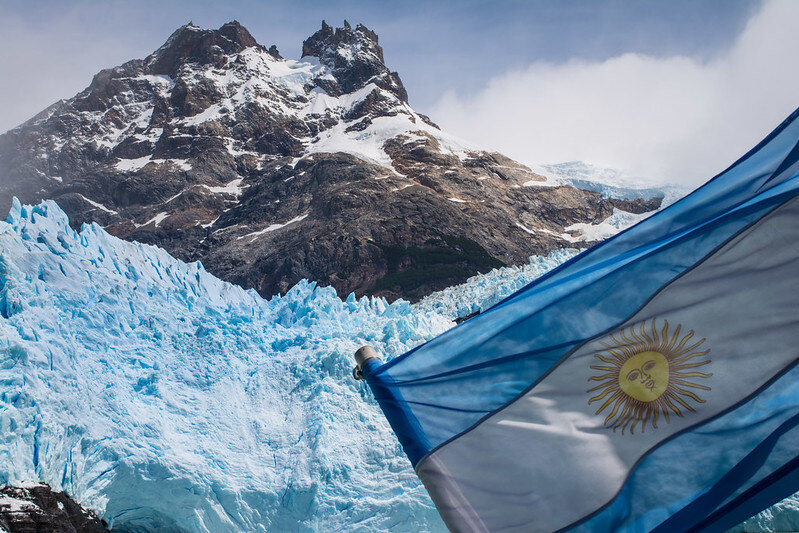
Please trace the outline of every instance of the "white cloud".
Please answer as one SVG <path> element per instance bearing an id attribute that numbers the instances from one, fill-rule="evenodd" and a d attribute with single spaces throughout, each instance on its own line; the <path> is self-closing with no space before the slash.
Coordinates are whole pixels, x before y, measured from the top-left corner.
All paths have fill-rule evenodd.
<path id="1" fill-rule="evenodd" d="M 611 167 L 659 181 L 696 185 L 718 173 L 756 144 L 799 105 L 799 69 L 795 69 L 799 37 L 794 25 L 799 18 L 799 2 L 784 1 L 767 2 L 749 21 L 730 49 L 711 61 L 704 62 L 688 57 L 659 58 L 629 53 L 600 62 L 575 61 L 562 64 L 537 63 L 492 79 L 478 94 L 464 96 L 450 91 L 437 103 L 431 115 L 446 130 L 530 164 L 580 160 Z"/>
<path id="2" fill-rule="evenodd" d="M 41 15 L 32 7 L 32 13 L 16 14 L 7 6 L 0 5 L 0 73 L 0 129 L 0 134 L 30 118 L 61 98 L 69 98 L 89 85 L 93 75 L 102 69 L 117 65 L 134 57 L 141 57 L 152 41 L 148 31 L 135 36 L 129 32 L 117 31 L 124 22 L 130 24 L 130 18 L 125 22 L 121 13 L 115 18 L 108 13 L 114 9 L 112 3 L 99 5 L 95 1 L 94 6 L 81 3 L 59 5 L 59 9 L 45 10 Z"/>

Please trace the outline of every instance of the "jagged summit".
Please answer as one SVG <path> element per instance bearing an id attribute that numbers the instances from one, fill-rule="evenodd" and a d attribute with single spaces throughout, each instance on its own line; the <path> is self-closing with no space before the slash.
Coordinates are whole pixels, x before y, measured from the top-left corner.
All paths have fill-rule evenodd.
<path id="1" fill-rule="evenodd" d="M 382 47 L 378 43 L 378 37 L 375 32 L 358 23 L 354 30 L 346 20 L 343 27 L 334 29 L 322 20 L 322 28 L 303 42 L 302 57 L 315 57 L 330 70 L 333 79 L 320 79 L 318 85 L 331 95 L 337 96 L 361 89 L 369 82 L 395 94 L 402 102 L 407 102 L 407 93 L 397 73 L 389 70 L 385 65 Z M 161 47 L 143 61 L 143 72 L 152 75 L 166 75 L 174 78 L 179 76 L 178 69 L 187 64 L 206 65 L 223 69 L 226 56 L 240 53 L 248 48 L 255 48 L 268 53 L 277 59 L 283 59 L 275 45 L 267 48 L 258 43 L 245 27 L 234 20 L 215 30 L 202 29 L 190 22 L 176 30 Z"/>
<path id="2" fill-rule="evenodd" d="M 415 299 L 499 265 L 525 262 L 529 256 L 591 239 L 592 227 L 614 214 L 614 208 L 637 212 L 653 209 L 658 202 L 618 202 L 578 188 L 547 186 L 543 177 L 500 154 L 484 152 L 445 133 L 410 106 L 399 76 L 386 67 L 376 33 L 362 25 L 333 28 L 326 23 L 304 42 L 302 60 L 283 59 L 275 47 L 266 50 L 235 20 L 211 31 L 189 24 L 180 28 L 153 54 L 98 73 L 84 91 L 52 106 L 19 127 L 0 136 L 0 211 L 7 209 L 14 194 L 27 204 L 53 198 L 69 215 L 73 225 L 95 221 L 119 237 L 162 246 L 182 260 L 200 260 L 214 274 L 267 296 L 285 291 L 304 277 L 334 286 L 342 293 L 357 292 Z"/>
<path id="3" fill-rule="evenodd" d="M 236 21 L 232 21 L 215 30 L 207 30 L 194 26 L 191 22 L 177 29 L 161 47 L 145 59 L 144 63 L 147 73 L 155 75 L 167 75 L 175 77 L 180 66 L 190 62 L 201 64 L 217 64 L 224 56 L 240 52 L 249 47 L 256 47 L 260 46 L 246 28 Z"/>
<path id="4" fill-rule="evenodd" d="M 397 73 L 389 70 L 385 65 L 382 47 L 378 43 L 378 34 L 359 23 L 354 30 L 345 19 L 343 27 L 334 29 L 323 20 L 321 29 L 303 42 L 302 57 L 317 57 L 321 63 L 330 68 L 338 86 L 323 87 L 328 91 L 351 92 L 370 82 L 393 93 L 405 103 L 408 99 L 408 95 Z"/>
<path id="5" fill-rule="evenodd" d="M 378 35 L 361 24 L 357 25 L 355 31 L 345 19 L 343 27 L 334 29 L 323 20 L 321 28 L 310 37 L 303 42 L 302 57 L 313 56 L 321 58 L 326 57 L 330 51 L 336 52 L 342 46 L 353 46 L 360 50 L 364 50 L 374 55 L 380 62 L 384 64 L 383 51 L 379 44 Z"/>

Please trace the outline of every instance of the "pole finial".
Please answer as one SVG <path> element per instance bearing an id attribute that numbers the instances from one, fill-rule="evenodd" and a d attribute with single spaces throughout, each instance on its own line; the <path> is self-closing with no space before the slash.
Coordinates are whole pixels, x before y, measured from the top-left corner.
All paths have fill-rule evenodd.
<path id="1" fill-rule="evenodd" d="M 356 363 L 356 365 L 353 369 L 353 377 L 357 380 L 363 380 L 364 378 L 362 370 L 367 362 L 374 359 L 379 362 L 380 358 L 374 348 L 368 344 L 358 349 L 354 355 Z"/>

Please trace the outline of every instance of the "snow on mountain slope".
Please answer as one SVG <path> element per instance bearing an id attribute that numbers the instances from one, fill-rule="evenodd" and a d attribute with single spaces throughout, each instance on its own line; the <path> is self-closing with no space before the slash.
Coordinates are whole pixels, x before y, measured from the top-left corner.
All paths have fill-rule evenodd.
<path id="1" fill-rule="evenodd" d="M 282 296 L 268 300 L 209 275 L 199 263 L 185 264 L 157 247 L 119 240 L 94 223 L 74 232 L 56 203 L 48 201 L 34 207 L 15 204 L 0 228 L 0 484 L 47 483 L 101 514 L 114 529 L 189 531 L 445 531 L 444 526 L 367 389 L 350 377 L 355 348 L 369 342 L 389 359 L 452 327 L 451 318 L 486 308 L 576 253 L 572 249 L 533 259 L 528 266 L 498 269 L 411 305 L 401 299 L 389 305 L 382 298 L 338 299 L 334 290 L 303 281 Z M 750 522 L 758 530 L 797 520 L 791 499 Z"/>

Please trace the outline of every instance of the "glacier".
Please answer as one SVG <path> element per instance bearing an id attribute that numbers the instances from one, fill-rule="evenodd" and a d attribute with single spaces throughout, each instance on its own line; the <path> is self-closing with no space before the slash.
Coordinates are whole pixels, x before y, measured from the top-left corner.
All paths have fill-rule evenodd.
<path id="1" fill-rule="evenodd" d="M 15 201 L 7 219 L 0 223 L 0 459 L 0 485 L 43 481 L 103 516 L 114 530 L 245 531 L 445 531 L 441 520 L 366 387 L 352 379 L 353 353 L 361 345 L 369 343 L 390 359 L 448 329 L 461 310 L 454 302 L 468 289 L 458 286 L 416 307 L 402 300 L 388 305 L 383 298 L 339 298 L 333 289 L 302 281 L 284 295 L 268 300 L 211 276 L 199 263 L 184 264 L 157 247 L 121 241 L 94 224 L 73 231 L 64 212 L 52 201 L 26 207 Z M 537 259 L 528 267 L 501 269 L 481 278 L 470 292 L 470 309 L 487 308 L 498 294 L 509 294 L 528 279 L 568 258 L 568 252 Z"/>
<path id="2" fill-rule="evenodd" d="M 119 240 L 94 223 L 73 231 L 64 212 L 52 201 L 26 207 L 16 201 L 0 228 L 0 486 L 45 482 L 99 513 L 115 531 L 447 531 L 366 386 L 352 379 L 353 353 L 362 344 L 372 344 L 388 360 L 455 326 L 452 319 L 485 309 L 578 252 L 568 249 L 532 259 L 526 266 L 501 268 L 430 296 L 414 305 L 401 300 L 388 304 L 383 298 L 339 298 L 334 289 L 305 281 L 271 300 L 211 276 L 199 263 L 183 263 L 157 247 Z M 797 521 L 796 504 L 788 500 L 750 521 L 758 531 Z"/>
<path id="3" fill-rule="evenodd" d="M 632 200 L 657 196 L 663 196 L 663 202 L 661 209 L 675 202 L 692 191 L 692 187 L 670 183 L 658 183 L 650 178 L 639 176 L 634 176 L 618 169 L 600 166 L 582 161 L 571 161 L 554 164 L 531 164 L 534 170 L 549 177 L 553 184 L 564 184 L 573 186 L 580 189 L 598 192 L 604 197 Z"/>

